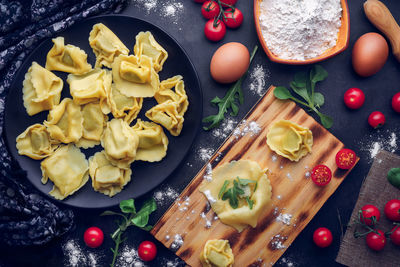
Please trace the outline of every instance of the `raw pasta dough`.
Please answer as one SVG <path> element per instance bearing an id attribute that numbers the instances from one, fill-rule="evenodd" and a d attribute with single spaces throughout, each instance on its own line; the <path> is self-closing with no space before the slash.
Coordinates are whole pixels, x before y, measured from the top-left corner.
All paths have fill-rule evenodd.
<path id="1" fill-rule="evenodd" d="M 25 155 L 33 159 L 39 160 L 47 157 L 52 154 L 54 150 L 59 146 L 55 144 L 54 140 L 51 140 L 49 133 L 47 131 L 46 127 L 41 124 L 35 124 L 30 126 L 22 133 L 16 138 L 16 146 L 20 155 Z"/>
<path id="2" fill-rule="evenodd" d="M 200 260 L 203 267 L 232 267 L 234 260 L 234 256 L 228 240 L 208 240 L 205 245 L 200 255 Z"/>
<path id="3" fill-rule="evenodd" d="M 162 70 L 164 62 L 167 60 L 168 54 L 166 50 L 162 46 L 158 44 L 151 32 L 147 31 L 148 32 L 141 32 L 136 35 L 136 42 L 134 48 L 134 53 L 137 57 L 141 57 L 143 55 L 147 56 L 151 58 L 154 66 L 155 71 L 158 72 Z"/>
<path id="4" fill-rule="evenodd" d="M 264 170 L 261 169 L 260 165 L 256 162 L 248 160 L 239 160 L 224 164 L 214 170 L 212 174 L 212 178 L 211 182 L 204 180 L 199 189 L 206 197 L 210 196 L 215 200 L 210 203 L 213 210 L 222 222 L 235 228 L 240 232 L 248 226 L 256 227 L 258 219 L 271 200 L 272 190 L 269 180 Z M 239 202 L 238 208 L 234 209 L 231 207 L 228 200 L 223 200 L 218 197 L 220 191 L 225 181 L 227 180 L 231 183 L 238 177 L 242 179 L 247 179 L 257 181 L 257 187 L 250 191 L 254 193 L 249 193 L 249 199 L 254 202 L 252 209 L 250 209 L 245 199 L 240 199 Z"/>
<path id="5" fill-rule="evenodd" d="M 59 104 L 60 100 L 61 92 L 63 88 L 63 81 L 58 77 L 54 74 L 48 70 L 42 67 L 34 61 L 26 74 L 23 83 L 23 100 L 27 113 L 31 116 L 45 110 L 51 110 L 54 106 Z"/>
<path id="6" fill-rule="evenodd" d="M 140 57 L 132 56 L 121 55 L 117 57 L 112 65 L 112 70 L 113 80 L 117 89 L 123 94 L 130 97 L 153 97 L 155 93 L 159 87 L 159 77 L 155 70 L 154 70 L 152 62 L 150 58 L 144 55 Z"/>
<path id="7" fill-rule="evenodd" d="M 69 44 L 67 45 L 64 44 L 64 37 L 58 37 L 51 40 L 55 43 L 49 52 L 48 52 L 47 56 L 46 65 L 46 69 L 51 70 L 61 71 L 74 74 L 83 74 L 91 70 L 92 66 L 87 62 L 87 55 L 84 50 L 83 50 L 78 47 Z"/>
<path id="8" fill-rule="evenodd" d="M 83 129 L 83 119 L 81 111 L 81 107 L 73 102 L 71 98 L 64 98 L 59 105 L 55 106 L 49 113 L 46 121 L 44 121 L 44 125 L 46 126 L 51 138 L 59 141 L 63 143 L 67 143 L 76 142 L 82 137 Z"/>
<path id="9" fill-rule="evenodd" d="M 137 134 L 126 122 L 121 119 L 113 119 L 108 122 L 105 130 L 102 136 L 101 140 L 101 144 L 105 150 L 106 156 L 109 161 L 114 165 L 123 168 L 128 168 L 131 163 L 135 160 L 136 156 L 136 152 L 139 142 L 139 138 Z"/>
<path id="10" fill-rule="evenodd" d="M 162 128 L 162 127 L 152 122 L 148 122 L 138 119 L 136 124 L 132 128 L 136 132 L 139 137 L 139 143 L 138 148 L 136 154 L 136 160 L 148 161 L 150 162 L 161 161 L 166 155 L 169 141 Z"/>
<path id="11" fill-rule="evenodd" d="M 271 150 L 275 151 L 276 153 L 293 161 L 298 161 L 304 156 L 312 150 L 313 138 L 312 133 L 309 129 L 287 120 L 282 120 L 274 123 L 270 128 L 267 134 L 267 143 Z"/>
<path id="12" fill-rule="evenodd" d="M 103 23 L 99 23 L 94 25 L 91 32 L 89 38 L 89 43 L 92 48 L 94 53 L 96 56 L 96 62 L 95 67 L 99 67 L 104 66 L 111 68 L 111 64 L 113 63 L 115 57 L 117 57 L 122 54 L 128 55 L 129 50 L 113 32 L 107 27 Z"/>
<path id="13" fill-rule="evenodd" d="M 180 75 L 178 75 L 163 81 L 160 84 L 160 89 L 156 93 L 154 97 L 159 104 L 169 101 L 174 102 L 177 106 L 177 111 L 179 115 L 183 117 L 189 105 L 188 98 L 185 91 L 183 77 Z M 171 89 L 175 89 L 174 91 Z"/>
<path id="14" fill-rule="evenodd" d="M 94 190 L 102 193 L 111 197 L 120 192 L 123 188 L 131 179 L 131 174 L 132 172 L 130 168 L 120 168 L 112 165 L 105 155 L 105 150 L 97 153 L 93 156 L 89 158 L 89 170 L 90 176 L 92 180 L 92 185 Z"/>
<path id="15" fill-rule="evenodd" d="M 55 198 L 61 200 L 72 194 L 78 190 L 87 182 L 89 177 L 88 170 L 88 162 L 86 159 L 84 154 L 77 148 L 71 144 L 69 145 L 63 146 L 58 149 L 51 155 L 41 162 L 42 178 L 42 183 L 46 184 L 49 178 L 54 184 L 53 189 L 48 193 Z"/>

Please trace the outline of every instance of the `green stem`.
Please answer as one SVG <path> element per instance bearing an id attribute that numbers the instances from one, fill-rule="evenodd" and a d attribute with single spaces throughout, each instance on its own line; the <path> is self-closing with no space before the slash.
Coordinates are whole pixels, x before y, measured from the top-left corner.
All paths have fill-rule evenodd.
<path id="1" fill-rule="evenodd" d="M 116 244 L 113 252 L 114 256 L 113 254 L 113 261 L 112 259 L 111 267 L 114 267 L 115 266 L 115 262 L 118 254 L 119 246 L 121 242 L 121 237 L 122 233 L 123 232 L 119 231 L 117 237 L 115 241 L 115 245 Z"/>
<path id="2" fill-rule="evenodd" d="M 310 108 L 312 109 L 312 108 L 309 104 L 298 99 L 294 97 L 291 97 L 290 99 L 300 104 Z"/>

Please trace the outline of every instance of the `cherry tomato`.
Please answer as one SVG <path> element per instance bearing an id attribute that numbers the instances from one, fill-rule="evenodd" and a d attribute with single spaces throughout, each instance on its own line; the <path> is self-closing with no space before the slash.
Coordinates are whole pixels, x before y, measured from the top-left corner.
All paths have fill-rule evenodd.
<path id="1" fill-rule="evenodd" d="M 155 244 L 153 242 L 149 241 L 143 241 L 139 246 L 138 250 L 138 254 L 140 258 L 144 261 L 149 261 L 153 260 L 156 256 L 157 252 L 157 248 Z"/>
<path id="2" fill-rule="evenodd" d="M 368 122 L 372 128 L 378 128 L 384 125 L 385 121 L 385 117 L 384 114 L 378 111 L 375 111 L 371 113 L 368 118 Z"/>
<path id="3" fill-rule="evenodd" d="M 330 246 L 333 240 L 333 238 L 332 234 L 330 230 L 324 227 L 320 227 L 314 231 L 313 238 L 314 243 L 319 247 L 324 248 Z"/>
<path id="4" fill-rule="evenodd" d="M 392 107 L 396 112 L 400 113 L 400 92 L 399 92 L 395 94 L 392 99 Z"/>
<path id="5" fill-rule="evenodd" d="M 351 88 L 347 90 L 344 95 L 344 101 L 346 106 L 351 109 L 358 109 L 362 107 L 365 101 L 365 95 L 363 91 L 361 89 L 357 88 Z"/>
<path id="6" fill-rule="evenodd" d="M 100 246 L 103 243 L 104 237 L 103 231 L 99 228 L 97 227 L 89 227 L 84 233 L 84 241 L 86 244 L 88 246 L 92 248 L 96 248 Z"/>
<path id="7" fill-rule="evenodd" d="M 214 19 L 210 19 L 210 20 L 206 22 L 205 26 L 204 31 L 205 34 L 208 39 L 215 42 L 221 40 L 225 35 L 226 31 L 226 27 L 224 23 L 221 20 L 217 20 L 214 24 Z"/>
<path id="8" fill-rule="evenodd" d="M 349 149 L 342 149 L 336 154 L 336 158 L 335 158 L 337 166 L 341 169 L 345 169 L 345 170 L 349 169 L 353 167 L 356 161 L 356 154 L 353 150 Z"/>
<path id="9" fill-rule="evenodd" d="M 332 176 L 332 173 L 328 166 L 324 165 L 317 165 L 312 169 L 311 174 L 312 181 L 317 185 L 320 186 L 324 186 L 328 184 L 331 180 Z"/>
<path id="10" fill-rule="evenodd" d="M 226 7 L 227 6 L 232 6 L 236 4 L 237 0 L 220 0 L 220 1 L 222 5 L 222 6 Z"/>
<path id="11" fill-rule="evenodd" d="M 384 208 L 384 212 L 387 218 L 392 221 L 399 222 L 400 222 L 400 200 L 398 199 L 393 199 L 389 201 L 388 201 L 385 206 Z"/>
<path id="12" fill-rule="evenodd" d="M 201 12 L 204 18 L 209 19 L 211 19 L 218 16 L 220 11 L 220 9 L 217 3 L 211 0 L 204 2 L 201 9 Z"/>
<path id="13" fill-rule="evenodd" d="M 393 244 L 398 245 L 396 246 L 400 246 L 400 225 L 395 225 L 391 231 L 390 238 Z"/>
<path id="14" fill-rule="evenodd" d="M 226 20 L 224 17 L 224 22 L 228 28 L 237 28 L 242 24 L 243 20 L 243 14 L 237 7 L 233 12 L 231 8 L 229 8 L 224 11 L 226 18 Z"/>
<path id="15" fill-rule="evenodd" d="M 376 251 L 382 251 L 386 243 L 386 238 L 384 232 L 380 230 L 377 230 L 378 233 L 372 232 L 368 233 L 366 237 L 366 242 L 369 248 Z"/>
<path id="16" fill-rule="evenodd" d="M 207 0 L 194 0 L 194 2 L 198 3 L 202 3 L 206 1 Z"/>
<path id="17" fill-rule="evenodd" d="M 360 220 L 363 224 L 364 223 L 369 226 L 372 226 L 379 221 L 380 217 L 380 213 L 379 209 L 376 206 L 368 204 L 366 205 L 364 205 L 361 209 L 362 213 L 362 217 L 360 213 Z M 372 218 L 375 217 L 375 219 Z"/>

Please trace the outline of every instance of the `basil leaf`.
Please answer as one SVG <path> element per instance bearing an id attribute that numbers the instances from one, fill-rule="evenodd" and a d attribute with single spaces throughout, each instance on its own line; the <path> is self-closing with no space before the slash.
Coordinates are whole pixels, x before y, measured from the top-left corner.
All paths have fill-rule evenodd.
<path id="1" fill-rule="evenodd" d="M 138 214 L 141 213 L 146 213 L 150 214 L 155 211 L 156 211 L 157 207 L 155 200 L 152 198 L 150 199 L 145 201 L 143 205 L 139 211 Z"/>
<path id="2" fill-rule="evenodd" d="M 227 180 L 225 180 L 225 181 L 219 192 L 218 197 L 220 200 L 221 198 L 225 192 L 228 185 L 229 185 L 229 181 Z"/>
<path id="3" fill-rule="evenodd" d="M 247 195 L 246 200 L 249 206 L 250 210 L 252 210 L 254 202 L 255 201 L 251 200 Z"/>
<path id="4" fill-rule="evenodd" d="M 134 203 L 134 199 L 127 199 L 129 200 L 124 200 L 120 202 L 120 208 L 122 212 L 127 213 L 136 213 L 135 205 Z"/>
<path id="5" fill-rule="evenodd" d="M 146 226 L 148 222 L 149 218 L 149 214 L 147 213 L 137 213 L 134 218 L 132 218 L 131 222 L 135 225 L 142 228 Z"/>
<path id="6" fill-rule="evenodd" d="M 251 183 L 257 183 L 257 181 L 248 179 L 242 179 L 238 177 L 237 178 L 240 185 L 245 186 Z"/>
<path id="7" fill-rule="evenodd" d="M 321 122 L 324 127 L 328 129 L 332 127 L 333 123 L 333 119 L 330 116 L 322 114 L 322 113 L 316 110 L 315 110 L 318 115 L 320 118 Z"/>
<path id="8" fill-rule="evenodd" d="M 324 97 L 321 93 L 317 92 L 315 93 L 314 94 L 314 103 L 317 107 L 321 107 L 323 105 L 325 101 Z"/>
<path id="9" fill-rule="evenodd" d="M 279 99 L 284 100 L 293 98 L 293 96 L 290 92 L 286 87 L 279 86 L 274 89 L 274 96 Z"/>
<path id="10" fill-rule="evenodd" d="M 390 184 L 391 184 L 395 187 L 399 189 L 400 189 L 400 168 L 394 168 L 390 169 L 387 175 L 387 178 Z"/>
<path id="11" fill-rule="evenodd" d="M 232 188 L 228 189 L 222 196 L 222 200 L 226 200 L 232 198 Z"/>
<path id="12" fill-rule="evenodd" d="M 238 208 L 238 201 L 237 197 L 232 196 L 229 200 L 229 202 L 230 206 L 234 209 Z"/>
<path id="13" fill-rule="evenodd" d="M 301 87 L 297 86 L 297 84 L 292 81 L 290 84 L 290 86 L 293 90 L 294 92 L 300 96 L 305 100 L 308 102 L 310 102 L 310 98 L 306 87 Z"/>
<path id="14" fill-rule="evenodd" d="M 328 73 L 324 68 L 319 65 L 315 65 L 311 70 L 310 75 L 310 79 L 311 83 L 315 85 L 316 83 L 324 80 L 328 77 Z"/>

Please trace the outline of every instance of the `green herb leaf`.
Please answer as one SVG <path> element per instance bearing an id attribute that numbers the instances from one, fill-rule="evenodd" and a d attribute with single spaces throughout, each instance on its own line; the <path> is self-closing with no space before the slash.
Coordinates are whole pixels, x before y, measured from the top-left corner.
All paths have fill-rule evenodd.
<path id="1" fill-rule="evenodd" d="M 227 188 L 228 184 L 229 186 L 229 181 L 227 180 L 225 180 L 223 185 L 220 190 L 218 196 L 219 199 L 221 199 L 221 198 L 225 192 Z"/>
<path id="2" fill-rule="evenodd" d="M 149 216 L 152 212 L 156 210 L 157 207 L 154 199 L 146 200 L 142 207 L 132 219 L 132 223 L 137 226 L 143 228 L 148 224 Z"/>
<path id="3" fill-rule="evenodd" d="M 105 211 L 99 215 L 102 216 L 116 215 L 125 217 L 125 216 L 119 213 L 111 211 Z"/>
<path id="4" fill-rule="evenodd" d="M 332 127 L 333 123 L 333 118 L 330 117 L 330 116 L 323 114 L 315 109 L 314 111 L 315 111 L 320 118 L 321 122 L 324 127 L 328 129 Z"/>
<path id="5" fill-rule="evenodd" d="M 274 89 L 274 96 L 277 98 L 282 100 L 291 99 L 293 98 L 293 96 L 290 92 L 286 87 L 279 86 Z"/>
<path id="6" fill-rule="evenodd" d="M 297 72 L 294 77 L 294 81 L 293 81 L 296 85 L 298 87 L 304 87 L 304 89 L 307 85 L 308 77 L 307 72 Z"/>
<path id="7" fill-rule="evenodd" d="M 240 185 L 245 186 L 252 183 L 257 183 L 257 181 L 248 179 L 244 179 L 237 177 L 238 181 Z"/>
<path id="8" fill-rule="evenodd" d="M 252 210 L 254 202 L 255 201 L 251 200 L 247 195 L 246 200 L 249 206 L 250 210 Z"/>
<path id="9" fill-rule="evenodd" d="M 232 181 L 234 182 L 233 190 L 233 194 L 237 197 L 244 194 L 245 193 L 243 189 L 239 186 L 239 184 L 236 180 Z"/>
<path id="10" fill-rule="evenodd" d="M 387 178 L 390 184 L 391 184 L 395 187 L 399 189 L 400 189 L 400 168 L 394 168 L 390 169 L 387 175 Z"/>
<path id="11" fill-rule="evenodd" d="M 316 83 L 324 80 L 328 77 L 328 73 L 323 67 L 319 65 L 315 65 L 311 70 L 310 75 L 310 79 L 311 83 L 316 84 Z"/>
<path id="12" fill-rule="evenodd" d="M 310 102 L 310 97 L 308 92 L 306 86 L 302 87 L 298 86 L 295 82 L 292 82 L 291 81 L 290 86 L 294 92 L 300 96 L 305 100 L 308 102 Z"/>
<path id="13" fill-rule="evenodd" d="M 314 94 L 314 103 L 316 107 L 320 107 L 324 104 L 325 100 L 323 95 L 321 93 L 317 92 L 315 93 Z"/>
<path id="14" fill-rule="evenodd" d="M 150 225 L 146 225 L 148 226 L 142 227 L 143 230 L 148 231 L 152 230 L 153 228 L 154 227 Z"/>
<path id="15" fill-rule="evenodd" d="M 127 213 L 136 213 L 136 211 L 134 203 L 134 199 L 127 199 L 129 200 L 124 200 L 120 202 L 120 208 L 122 212 Z"/>

